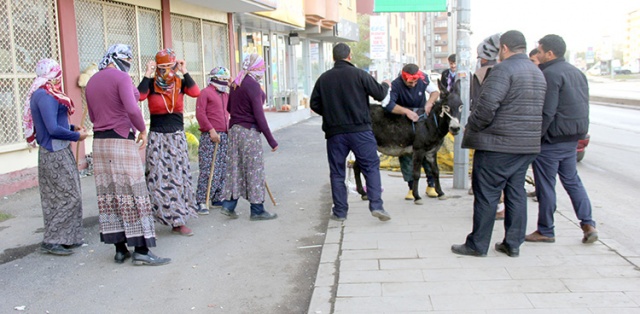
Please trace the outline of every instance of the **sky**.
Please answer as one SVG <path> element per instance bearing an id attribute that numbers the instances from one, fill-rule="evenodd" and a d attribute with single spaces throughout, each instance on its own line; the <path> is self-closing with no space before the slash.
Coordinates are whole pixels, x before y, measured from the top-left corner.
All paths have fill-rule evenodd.
<path id="1" fill-rule="evenodd" d="M 527 50 L 529 51 L 537 46 L 537 41 L 547 34 L 556 34 L 562 36 L 570 51 L 586 51 L 588 47 L 596 47 L 603 42 L 602 36 L 613 36 L 614 44 L 621 44 L 626 38 L 626 25 L 628 13 L 635 10 L 640 10 L 640 0 L 537 0 L 533 1 L 511 0 L 471 0 L 471 45 L 473 53 L 480 41 L 494 33 L 501 33 L 511 30 L 519 30 L 524 34 L 527 40 Z"/>

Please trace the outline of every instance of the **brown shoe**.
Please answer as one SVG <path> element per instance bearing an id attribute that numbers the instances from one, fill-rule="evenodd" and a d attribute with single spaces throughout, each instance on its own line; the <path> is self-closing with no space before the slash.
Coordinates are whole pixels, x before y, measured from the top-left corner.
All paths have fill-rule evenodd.
<path id="1" fill-rule="evenodd" d="M 586 224 L 581 226 L 583 231 L 584 237 L 583 235 L 582 243 L 593 243 L 597 241 L 598 239 L 598 233 L 595 227 L 591 226 L 591 225 Z"/>
<path id="2" fill-rule="evenodd" d="M 504 220 L 505 218 L 505 210 L 503 210 L 498 212 L 497 212 L 495 216 L 495 220 Z"/>
<path id="3" fill-rule="evenodd" d="M 555 241 L 555 237 L 548 237 L 543 235 L 537 231 L 534 231 L 534 232 L 530 234 L 525 236 L 525 241 L 528 242 L 535 242 L 554 243 Z"/>

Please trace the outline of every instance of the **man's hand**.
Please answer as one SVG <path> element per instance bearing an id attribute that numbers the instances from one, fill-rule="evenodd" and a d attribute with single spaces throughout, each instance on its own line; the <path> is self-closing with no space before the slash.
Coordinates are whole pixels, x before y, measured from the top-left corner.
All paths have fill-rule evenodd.
<path id="1" fill-rule="evenodd" d="M 147 143 L 147 134 L 146 130 L 139 133 L 137 139 L 136 138 L 136 143 L 141 143 L 139 144 L 140 149 L 144 149 L 146 147 Z"/>
<path id="2" fill-rule="evenodd" d="M 414 122 L 417 122 L 419 119 L 419 115 L 415 112 L 413 110 L 407 109 L 405 107 L 405 116 L 409 119 Z"/>
<path id="3" fill-rule="evenodd" d="M 427 102 L 425 106 L 425 115 L 427 116 L 429 115 L 431 110 L 433 107 L 433 103 L 431 103 Z"/>
<path id="4" fill-rule="evenodd" d="M 214 130 L 216 129 L 212 129 L 208 132 L 209 134 L 209 136 L 212 142 L 216 143 L 220 143 L 221 140 L 219 134 Z"/>

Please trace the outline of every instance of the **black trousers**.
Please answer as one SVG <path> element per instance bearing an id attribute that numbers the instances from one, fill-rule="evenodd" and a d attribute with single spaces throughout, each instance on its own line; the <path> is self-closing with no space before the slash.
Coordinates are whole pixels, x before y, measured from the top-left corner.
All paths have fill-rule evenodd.
<path id="1" fill-rule="evenodd" d="M 527 217 L 526 191 L 524 187 L 527 168 L 535 160 L 536 154 L 513 154 L 476 150 L 473 159 L 472 186 L 474 197 L 473 231 L 467 236 L 466 246 L 486 255 L 489 248 L 495 220 L 496 208 L 502 192 L 504 191 L 505 215 L 504 225 L 505 229 L 505 236 L 503 241 L 511 248 L 518 248 L 524 241 L 526 231 Z"/>

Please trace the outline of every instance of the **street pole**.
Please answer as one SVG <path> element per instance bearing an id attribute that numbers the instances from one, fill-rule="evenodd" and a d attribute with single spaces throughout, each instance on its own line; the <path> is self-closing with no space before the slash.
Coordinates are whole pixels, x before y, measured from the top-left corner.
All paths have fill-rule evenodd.
<path id="1" fill-rule="evenodd" d="M 470 94 L 470 81 L 471 77 L 470 66 L 471 57 L 470 40 L 470 0 L 457 0 L 457 47 L 456 51 L 457 61 L 457 76 L 461 83 L 460 90 L 462 103 L 460 124 L 465 128 L 469 114 Z M 468 189 L 469 185 L 469 178 L 468 174 L 469 168 L 469 163 L 468 150 L 461 147 L 463 132 L 455 136 L 454 149 L 454 163 L 453 188 L 458 189 Z"/>

